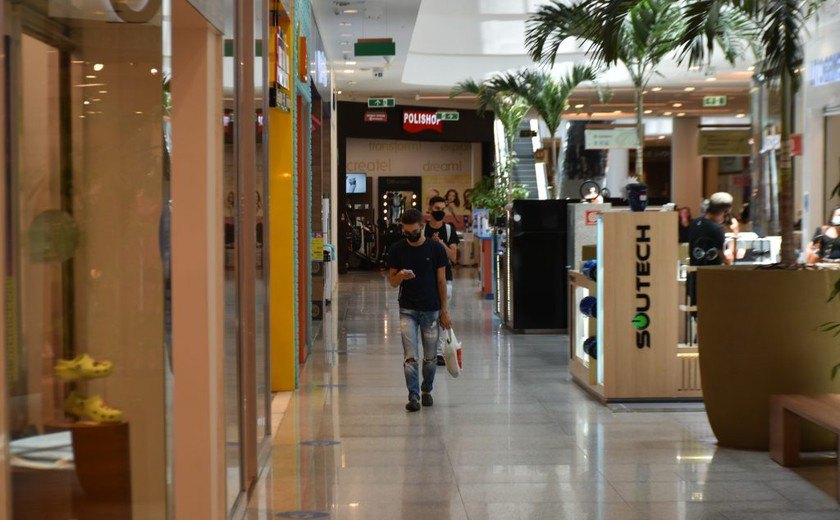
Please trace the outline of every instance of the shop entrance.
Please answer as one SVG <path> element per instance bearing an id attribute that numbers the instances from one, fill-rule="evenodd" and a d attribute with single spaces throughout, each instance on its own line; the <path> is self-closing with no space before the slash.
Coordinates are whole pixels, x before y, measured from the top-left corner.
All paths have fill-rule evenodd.
<path id="1" fill-rule="evenodd" d="M 829 211 L 840 203 L 840 197 L 838 197 L 838 191 L 840 191 L 840 107 L 831 112 L 826 112 L 825 123 L 825 179 L 823 209 L 823 217 L 830 217 Z M 814 230 L 803 230 L 812 232 Z"/>

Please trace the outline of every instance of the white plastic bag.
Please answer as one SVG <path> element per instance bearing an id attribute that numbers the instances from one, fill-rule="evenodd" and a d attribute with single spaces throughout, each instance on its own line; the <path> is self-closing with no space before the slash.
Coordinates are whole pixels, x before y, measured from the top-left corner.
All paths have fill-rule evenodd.
<path id="1" fill-rule="evenodd" d="M 446 339 L 443 351 L 443 355 L 446 363 L 447 370 L 451 376 L 456 378 L 461 374 L 462 367 L 461 343 L 457 338 L 453 330 L 451 328 L 446 331 Z"/>

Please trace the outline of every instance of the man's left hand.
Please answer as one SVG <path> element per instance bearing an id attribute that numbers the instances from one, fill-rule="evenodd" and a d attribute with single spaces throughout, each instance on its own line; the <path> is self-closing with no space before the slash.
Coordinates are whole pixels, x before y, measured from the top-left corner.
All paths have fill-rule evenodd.
<path id="1" fill-rule="evenodd" d="M 449 316 L 448 311 L 445 310 L 441 312 L 440 319 L 440 326 L 445 329 L 451 329 L 452 323 L 451 325 L 451 320 Z"/>

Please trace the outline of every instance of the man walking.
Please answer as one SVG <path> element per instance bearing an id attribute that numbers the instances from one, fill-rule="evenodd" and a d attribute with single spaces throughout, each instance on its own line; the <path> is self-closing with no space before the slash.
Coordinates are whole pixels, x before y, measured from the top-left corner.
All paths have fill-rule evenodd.
<path id="1" fill-rule="evenodd" d="M 446 277 L 447 289 L 446 296 L 447 304 L 451 303 L 453 287 L 453 275 L 452 266 L 457 262 L 457 247 L 460 241 L 454 226 L 444 222 L 446 205 L 446 201 L 443 197 L 435 196 L 429 200 L 429 212 L 431 219 L 424 229 L 425 237 L 440 243 L 445 247 L 449 263 L 446 267 Z M 445 340 L 445 333 L 441 331 L 437 348 L 437 366 L 445 366 L 445 361 L 443 357 L 443 347 Z"/>
<path id="2" fill-rule="evenodd" d="M 441 327 L 448 330 L 451 326 L 446 298 L 446 268 L 448 259 L 445 247 L 436 241 L 427 240 L 423 232 L 423 216 L 418 210 L 410 209 L 401 216 L 401 223 L 404 239 L 391 246 L 388 256 L 389 268 L 389 281 L 392 287 L 400 287 L 399 299 L 401 335 L 404 352 L 404 370 L 409 399 L 405 409 L 411 412 L 419 411 L 422 406 L 433 406 L 432 392 L 436 368 L 436 352 Z M 419 347 L 421 340 L 423 347 L 423 380 L 421 389 L 419 378 Z"/>

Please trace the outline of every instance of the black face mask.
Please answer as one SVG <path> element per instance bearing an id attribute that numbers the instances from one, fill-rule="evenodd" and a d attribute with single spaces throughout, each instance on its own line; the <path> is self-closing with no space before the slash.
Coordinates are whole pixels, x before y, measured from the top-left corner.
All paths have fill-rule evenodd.
<path id="1" fill-rule="evenodd" d="M 439 211 L 433 211 L 431 212 L 431 216 L 437 221 L 443 221 L 445 217 L 445 212 L 441 210 Z"/>
<path id="2" fill-rule="evenodd" d="M 403 235 L 408 241 L 413 243 L 417 242 L 421 239 L 422 235 L 421 231 L 417 231 L 412 233 L 406 232 L 404 232 Z"/>

